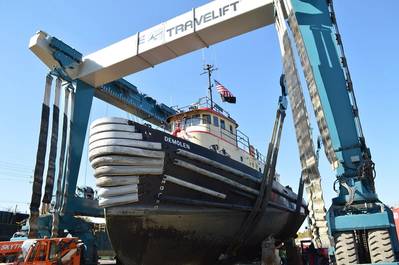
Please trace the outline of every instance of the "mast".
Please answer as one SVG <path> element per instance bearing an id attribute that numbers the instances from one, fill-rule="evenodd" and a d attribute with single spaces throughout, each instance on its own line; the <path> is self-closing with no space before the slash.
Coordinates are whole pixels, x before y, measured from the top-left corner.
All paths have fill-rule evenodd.
<path id="1" fill-rule="evenodd" d="M 206 64 L 203 69 L 206 71 L 201 74 L 203 74 L 207 73 L 208 75 L 208 95 L 210 99 L 211 103 L 211 108 L 213 111 L 213 106 L 214 106 L 213 102 L 212 89 L 213 85 L 211 80 L 211 76 L 213 71 L 217 70 L 217 68 L 214 68 L 214 66 L 210 64 Z"/>

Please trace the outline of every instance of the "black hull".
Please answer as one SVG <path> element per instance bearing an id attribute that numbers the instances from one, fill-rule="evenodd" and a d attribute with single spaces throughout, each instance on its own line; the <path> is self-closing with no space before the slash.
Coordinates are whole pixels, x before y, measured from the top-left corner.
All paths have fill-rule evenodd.
<path id="1" fill-rule="evenodd" d="M 132 122 L 136 130 L 143 135 L 143 141 L 162 143 L 162 149 L 165 153 L 163 174 L 156 176 L 140 175 L 138 187 L 138 202 L 117 206 L 107 207 L 105 211 L 108 231 L 112 245 L 119 259 L 126 265 L 184 265 L 217 264 L 219 258 L 229 247 L 246 218 L 252 209 L 260 186 L 261 173 L 245 165 L 213 151 L 157 130 Z M 296 212 L 296 194 L 275 181 L 273 188 L 271 200 L 264 211 L 260 213 L 259 220 L 251 230 L 247 239 L 236 254 L 243 260 L 250 261 L 260 256 L 261 242 L 271 234 L 278 242 L 293 237 L 305 218 L 305 206 L 302 201 L 300 211 Z M 180 150 L 204 157 L 244 173 L 244 177 L 214 166 L 183 155 Z M 211 194 L 191 189 L 168 180 L 167 175 L 215 192 L 220 195 Z M 222 181 L 183 166 L 182 163 L 187 163 L 223 178 Z"/>
<path id="2" fill-rule="evenodd" d="M 225 252 L 242 222 L 246 216 L 245 212 L 222 210 L 213 211 L 207 210 L 186 211 L 154 212 L 149 211 L 144 214 L 130 213 L 131 208 L 116 207 L 119 209 L 107 209 L 107 223 L 108 231 L 113 247 L 116 251 L 118 258 L 125 264 L 178 265 L 176 264 L 204 265 L 217 264 L 219 256 Z M 291 236 L 301 225 L 303 218 L 290 224 L 290 220 L 295 218 L 294 214 L 276 209 L 270 208 L 263 215 L 258 225 L 247 242 L 236 255 L 242 261 L 251 261 L 260 257 L 262 240 L 268 235 L 273 235 L 278 239 L 283 240 Z M 291 234 L 287 233 L 286 229 L 291 229 Z"/>

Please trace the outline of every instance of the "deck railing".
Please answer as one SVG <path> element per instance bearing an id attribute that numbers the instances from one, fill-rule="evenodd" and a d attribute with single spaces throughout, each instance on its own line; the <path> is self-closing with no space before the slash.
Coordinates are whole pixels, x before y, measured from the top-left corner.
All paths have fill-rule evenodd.
<path id="1" fill-rule="evenodd" d="M 207 97 L 202 97 L 196 102 L 192 104 L 186 106 L 175 108 L 178 112 L 186 112 L 190 110 L 193 110 L 201 108 L 208 108 L 221 114 L 229 118 L 230 118 L 230 113 L 225 110 L 220 106 L 214 102 L 213 101 L 213 106 L 211 106 L 211 102 L 209 98 Z"/>

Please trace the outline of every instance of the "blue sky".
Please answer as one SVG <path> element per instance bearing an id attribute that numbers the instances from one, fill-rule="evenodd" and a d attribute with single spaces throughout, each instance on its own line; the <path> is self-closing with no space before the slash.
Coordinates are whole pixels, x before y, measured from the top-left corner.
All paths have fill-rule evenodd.
<path id="1" fill-rule="evenodd" d="M 85 55 L 182 13 L 208 2 L 204 0 L 93 1 L 82 1 L 0 1 L 0 81 L 1 86 L 0 125 L 0 208 L 18 205 L 19 209 L 26 209 L 31 195 L 31 180 L 36 154 L 43 87 L 47 69 L 28 49 L 29 38 L 38 30 L 43 30 L 69 44 Z M 280 92 L 278 82 L 282 67 L 276 32 L 272 25 L 165 63 L 128 77 L 129 81 L 138 86 L 141 91 L 169 105 L 186 105 L 206 94 L 206 77 L 200 75 L 203 63 L 213 63 L 219 68 L 214 77 L 231 90 L 237 97 L 237 105 L 224 105 L 239 123 L 241 128 L 264 153 L 271 134 L 277 99 Z M 335 0 L 335 7 L 360 110 L 360 115 L 367 142 L 371 149 L 377 172 L 376 186 L 380 199 L 389 204 L 399 203 L 397 180 L 398 151 L 399 81 L 398 67 L 399 57 L 399 44 L 397 14 L 399 2 L 395 0 L 386 0 L 378 4 L 356 0 L 351 1 Z M 291 113 L 288 113 L 284 129 L 277 169 L 281 176 L 282 183 L 296 188 L 300 174 L 300 167 Z M 335 178 L 323 154 L 320 166 L 327 205 L 333 196 L 332 185 Z M 116 116 L 127 117 L 126 113 L 95 99 L 90 120 L 104 116 Z M 85 148 L 78 185 L 94 183 L 91 169 L 87 161 L 87 152 Z M 313 121 L 315 138 L 318 131 Z"/>

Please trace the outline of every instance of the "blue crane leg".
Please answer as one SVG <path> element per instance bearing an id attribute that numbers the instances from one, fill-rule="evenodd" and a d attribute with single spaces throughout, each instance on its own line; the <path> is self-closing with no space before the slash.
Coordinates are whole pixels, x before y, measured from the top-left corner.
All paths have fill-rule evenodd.
<path id="1" fill-rule="evenodd" d="M 348 86 L 341 60 L 341 54 L 338 46 L 335 29 L 330 16 L 330 12 L 327 1 L 313 0 L 291 0 L 292 5 L 298 25 L 298 30 L 303 41 L 303 45 L 298 50 L 304 49 L 310 65 L 307 70 L 312 72 L 307 74 L 302 53 L 301 59 L 305 70 L 305 75 L 310 91 L 314 80 L 317 96 L 311 96 L 316 115 L 322 115 L 328 128 L 319 127 L 321 134 L 328 132 L 333 150 L 338 161 L 337 178 L 345 181 L 355 193 L 352 199 L 348 194 L 348 189 L 340 185 L 340 191 L 338 197 L 333 199 L 332 205 L 329 211 L 329 227 L 332 234 L 344 231 L 379 229 L 388 229 L 390 233 L 392 246 L 396 253 L 398 249 L 398 242 L 391 210 L 379 202 L 376 194 L 370 184 L 360 179 L 358 171 L 359 167 L 369 154 L 365 147 L 365 143 L 361 140 L 360 130 L 357 126 L 351 100 L 348 91 Z M 347 202 L 353 203 L 351 208 L 344 207 Z M 322 110 L 316 110 L 319 104 Z"/>
<path id="2" fill-rule="evenodd" d="M 345 78 L 335 40 L 335 36 L 326 1 L 310 1 L 292 0 L 293 6 L 298 23 L 300 32 L 304 41 L 306 51 L 311 63 L 312 69 L 323 110 L 332 142 L 334 150 L 356 146 L 356 147 L 336 152 L 337 157 L 341 160 L 337 171 L 338 175 L 347 172 L 354 174 L 352 169 L 357 167 L 351 163 L 350 157 L 356 155 L 361 156 L 361 152 L 359 146 L 359 136 L 356 129 L 351 104 L 347 90 Z M 346 164 L 347 169 L 343 166 Z"/>
<path id="3" fill-rule="evenodd" d="M 291 0 L 292 4 L 299 27 L 299 31 L 303 39 L 305 50 L 309 59 L 318 96 L 316 99 L 321 104 L 322 112 L 328 128 L 320 128 L 320 132 L 323 136 L 323 130 L 328 130 L 328 134 L 331 140 L 332 147 L 338 161 L 337 176 L 346 178 L 349 185 L 356 188 L 354 197 L 354 201 L 376 201 L 377 197 L 370 187 L 365 186 L 366 184 L 355 178 L 357 175 L 357 170 L 363 159 L 360 137 L 356 125 L 352 104 L 348 93 L 346 80 L 342 65 L 334 28 L 330 16 L 327 1 L 305 0 Z M 340 195 L 334 200 L 338 204 L 344 204 L 349 200 L 348 191 L 345 187 L 340 187 Z"/>
<path id="4" fill-rule="evenodd" d="M 68 161 L 68 168 L 67 172 L 68 184 L 68 194 L 66 211 L 74 211 L 73 207 L 71 207 L 74 203 L 74 196 L 76 189 L 82 155 L 89 118 L 94 92 L 94 88 L 80 80 L 76 80 L 76 87 L 74 99 L 74 103 L 72 107 L 72 119 L 73 119 L 70 130 L 70 140 L 69 144 L 70 152 L 69 151 L 70 157 Z"/>

